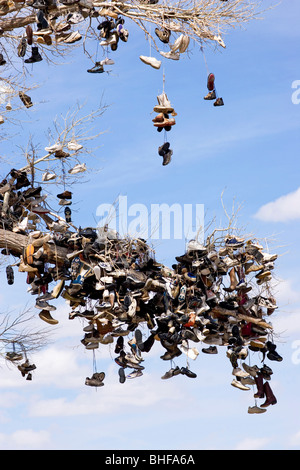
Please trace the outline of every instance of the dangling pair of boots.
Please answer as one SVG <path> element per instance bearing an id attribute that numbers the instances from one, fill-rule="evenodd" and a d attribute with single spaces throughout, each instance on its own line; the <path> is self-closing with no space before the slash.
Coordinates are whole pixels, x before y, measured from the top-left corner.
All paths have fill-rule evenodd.
<path id="1" fill-rule="evenodd" d="M 260 405 L 260 407 L 265 408 L 269 406 L 270 405 L 274 405 L 278 402 L 270 386 L 268 381 L 263 382 L 263 375 L 258 373 L 256 377 L 254 377 L 257 388 L 257 392 L 254 395 L 255 398 L 263 398 L 267 397 L 264 403 Z"/>

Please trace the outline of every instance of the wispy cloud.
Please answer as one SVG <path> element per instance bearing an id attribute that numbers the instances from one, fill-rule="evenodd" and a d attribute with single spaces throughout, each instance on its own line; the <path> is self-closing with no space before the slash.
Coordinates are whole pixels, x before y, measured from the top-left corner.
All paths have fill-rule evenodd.
<path id="1" fill-rule="evenodd" d="M 278 198 L 274 201 L 269 202 L 262 206 L 260 208 L 254 216 L 256 218 L 264 221 L 273 222 L 288 222 L 288 221 L 300 219 L 300 186 L 298 189 L 292 192 L 282 196 Z"/>

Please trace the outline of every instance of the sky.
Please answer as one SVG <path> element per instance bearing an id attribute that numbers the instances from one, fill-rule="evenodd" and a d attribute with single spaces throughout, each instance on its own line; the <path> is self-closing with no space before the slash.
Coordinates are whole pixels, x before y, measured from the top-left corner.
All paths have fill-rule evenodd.
<path id="1" fill-rule="evenodd" d="M 300 382 L 299 262 L 300 192 L 298 152 L 299 145 L 300 79 L 299 63 L 300 41 L 298 22 L 300 8 L 298 0 L 290 0 L 264 12 L 262 19 L 226 32 L 223 38 L 227 48 L 208 48 L 202 53 L 196 45 L 177 61 L 165 59 L 152 49 L 152 54 L 163 61 L 158 71 L 140 61 L 139 55 L 149 55 L 149 46 L 142 32 L 127 20 L 129 39 L 108 55 L 116 62 L 107 68 L 110 73 L 92 75 L 87 73 L 92 64 L 79 45 L 76 51 L 58 64 L 48 64 L 44 61 L 28 66 L 26 79 L 28 86 L 38 83 L 30 92 L 34 107 L 14 113 L 17 122 L 4 123 L 1 129 L 11 137 L 1 142 L 1 177 L 5 176 L 12 166 L 24 166 L 23 149 L 31 137 L 41 157 L 49 142 L 48 129 L 78 103 L 84 103 L 83 116 L 103 103 L 107 107 L 103 115 L 91 124 L 90 134 L 102 133 L 90 143 L 93 153 L 81 156 L 89 168 L 84 181 L 73 186 L 73 219 L 76 226 L 95 226 L 100 222 L 103 204 L 113 204 L 122 195 L 131 211 L 143 207 L 149 216 L 155 204 L 201 205 L 204 209 L 204 227 L 224 227 L 228 221 L 224 210 L 238 212 L 236 223 L 241 233 L 252 234 L 266 242 L 270 253 L 278 253 L 274 278 L 278 309 L 270 318 L 275 333 L 277 349 L 284 361 L 268 363 L 274 373 L 270 382 L 278 402 L 261 415 L 251 415 L 246 412 L 254 403 L 252 391 L 245 392 L 232 387 L 232 369 L 225 350 L 220 347 L 218 355 L 201 354 L 189 366 L 197 375 L 196 380 L 179 375 L 169 380 L 160 380 L 170 364 L 160 359 L 161 351 L 157 343 L 144 360 L 144 376 L 120 384 L 112 347 L 99 348 L 95 356 L 81 345 L 83 322 L 68 319 L 69 307 L 59 298 L 55 315 L 60 324 L 51 328 L 51 343 L 32 358 L 37 367 L 30 382 L 14 369 L 2 363 L 0 386 L 0 449 L 5 450 L 177 450 L 295 450 L 300 448 L 300 415 L 298 393 Z M 157 150 L 165 139 L 153 126 L 153 107 L 163 89 L 163 73 L 165 92 L 177 112 L 176 123 L 167 136 L 173 150 L 172 162 L 164 167 Z M 7 286 L 4 267 L 2 276 L 4 288 L 0 294 L 2 312 L 21 312 L 25 305 L 35 313 L 34 298 L 28 292 L 24 276 L 15 272 L 15 286 Z M 152 239 L 158 260 L 170 267 L 185 250 L 186 236 Z M 215 107 L 205 99 L 207 71 L 215 73 L 217 93 L 224 99 L 224 107 Z M 95 362 L 98 371 L 105 370 L 105 386 L 98 389 L 85 386 L 85 378 L 93 373 Z M 102 51 L 92 42 L 89 51 L 101 59 Z M 62 188 L 49 186 L 49 198 Z M 36 314 L 37 328 L 46 327 Z M 186 365 L 182 354 L 177 365 Z M 147 239 L 151 240 L 151 231 L 155 228 L 150 225 Z M 265 7 L 276 3 L 266 0 Z M 130 212 L 128 221 L 135 220 Z"/>

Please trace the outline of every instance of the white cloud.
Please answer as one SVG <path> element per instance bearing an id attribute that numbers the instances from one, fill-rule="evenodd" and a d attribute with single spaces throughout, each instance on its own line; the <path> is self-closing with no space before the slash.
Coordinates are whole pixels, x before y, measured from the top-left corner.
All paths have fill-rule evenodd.
<path id="1" fill-rule="evenodd" d="M 54 416 L 66 416 L 114 414 L 133 407 L 141 408 L 148 408 L 160 404 L 168 402 L 171 395 L 173 400 L 182 400 L 184 396 L 184 392 L 178 388 L 175 391 L 172 384 L 156 384 L 153 388 L 153 383 L 148 381 L 143 381 L 144 378 L 128 379 L 123 386 L 118 382 L 116 371 L 111 369 L 104 381 L 105 385 L 97 389 L 83 385 L 87 391 L 80 393 L 72 400 L 65 397 L 61 397 L 54 399 L 45 399 L 38 400 L 36 396 L 30 407 L 29 412 L 31 416 L 47 417 Z"/>
<path id="2" fill-rule="evenodd" d="M 270 440 L 266 438 L 245 438 L 236 446 L 236 450 L 255 450 L 267 448 L 267 444 L 268 444 Z"/>
<path id="3" fill-rule="evenodd" d="M 262 206 L 257 212 L 254 217 L 264 221 L 275 222 L 285 222 L 293 220 L 300 219 L 300 187 L 296 191 L 289 193 L 278 198 L 274 201 L 268 203 Z"/>
<path id="4" fill-rule="evenodd" d="M 281 279 L 279 278 L 273 286 L 272 289 L 276 298 L 277 305 L 283 308 L 287 309 L 288 307 L 295 306 L 295 304 L 300 303 L 300 294 L 299 290 L 295 289 L 293 285 L 293 281 L 289 279 Z"/>
<path id="5" fill-rule="evenodd" d="M 31 429 L 21 429 L 23 430 L 18 430 L 11 434 L 10 435 L 0 434 L 0 449 L 43 449 L 46 445 L 50 443 L 50 434 L 46 431 L 35 431 Z"/>

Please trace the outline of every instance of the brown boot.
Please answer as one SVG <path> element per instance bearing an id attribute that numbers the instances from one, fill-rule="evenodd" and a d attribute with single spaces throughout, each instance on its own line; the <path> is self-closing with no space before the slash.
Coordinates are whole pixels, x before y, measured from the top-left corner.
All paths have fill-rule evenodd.
<path id="1" fill-rule="evenodd" d="M 265 394 L 263 382 L 263 378 L 262 374 L 258 373 L 256 377 L 254 377 L 257 388 L 257 392 L 254 395 L 255 398 L 264 398 Z"/>
<path id="2" fill-rule="evenodd" d="M 235 269 L 234 267 L 230 270 L 229 274 L 230 280 L 230 287 L 228 288 L 224 288 L 224 290 L 228 292 L 232 292 L 236 287 L 238 283 L 238 281 L 236 275 Z"/>
<path id="3" fill-rule="evenodd" d="M 266 396 L 266 401 L 260 406 L 263 408 L 265 408 L 269 406 L 269 405 L 273 405 L 277 403 L 277 400 L 273 393 L 269 384 L 270 383 L 266 381 L 263 386 L 264 392 Z"/>

